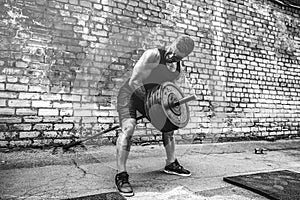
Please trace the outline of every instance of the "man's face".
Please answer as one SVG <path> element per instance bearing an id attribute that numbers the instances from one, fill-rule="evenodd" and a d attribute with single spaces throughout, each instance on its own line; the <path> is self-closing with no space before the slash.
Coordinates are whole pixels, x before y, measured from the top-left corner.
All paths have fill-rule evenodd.
<path id="1" fill-rule="evenodd" d="M 165 57 L 166 57 L 166 62 L 169 63 L 178 62 L 183 59 L 184 55 L 175 48 L 172 48 L 168 49 L 168 50 Z"/>
<path id="2" fill-rule="evenodd" d="M 169 63 L 178 62 L 183 59 L 182 58 L 182 57 L 179 56 L 174 53 L 170 52 L 169 51 L 166 55 L 166 62 Z"/>

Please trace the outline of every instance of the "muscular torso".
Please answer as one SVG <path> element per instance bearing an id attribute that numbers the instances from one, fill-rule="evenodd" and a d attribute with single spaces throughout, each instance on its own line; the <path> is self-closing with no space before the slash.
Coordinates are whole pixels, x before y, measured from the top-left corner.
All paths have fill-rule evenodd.
<path id="1" fill-rule="evenodd" d="M 147 91 L 157 85 L 167 81 L 173 81 L 179 77 L 180 73 L 180 63 L 167 63 L 165 59 L 165 55 L 166 51 L 163 49 L 152 49 L 151 51 L 142 56 L 135 66 L 131 77 L 128 81 L 130 87 L 131 82 L 130 81 L 136 80 L 140 80 L 140 84 L 144 86 Z M 172 66 L 166 66 L 168 65 L 174 65 Z M 173 66 L 174 70 L 171 70 Z"/>
<path id="2" fill-rule="evenodd" d="M 158 50 L 160 54 L 160 61 L 157 67 L 153 69 L 148 77 L 144 80 L 143 81 L 144 86 L 146 89 L 150 89 L 154 86 L 158 84 L 162 84 L 162 83 L 167 81 L 171 81 L 171 82 L 178 78 L 178 77 L 180 73 L 180 63 L 166 63 L 165 56 L 164 58 L 165 50 L 161 49 L 158 49 Z M 172 67 L 169 67 L 168 69 L 167 65 L 176 65 L 174 66 L 173 66 L 175 71 L 172 71 Z"/>

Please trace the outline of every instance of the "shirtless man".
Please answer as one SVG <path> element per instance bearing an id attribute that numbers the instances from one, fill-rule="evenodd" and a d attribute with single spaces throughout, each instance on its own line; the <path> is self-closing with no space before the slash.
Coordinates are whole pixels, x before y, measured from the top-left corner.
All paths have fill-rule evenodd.
<path id="1" fill-rule="evenodd" d="M 118 137 L 116 147 L 117 145 L 117 168 L 118 172 L 114 179 L 119 192 L 125 196 L 134 196 L 133 190 L 128 180 L 129 176 L 126 169 L 126 162 L 129 154 L 131 143 L 131 139 L 136 125 L 137 111 L 138 111 L 145 116 L 144 103 L 147 92 L 157 85 L 167 81 L 174 81 L 180 74 L 180 61 L 191 53 L 194 47 L 194 42 L 189 36 L 180 36 L 169 46 L 164 49 L 150 49 L 145 51 L 134 67 L 131 76 L 119 90 L 117 101 L 117 108 L 122 131 Z M 174 132 L 173 130 L 172 132 L 162 133 L 162 138 L 166 153 L 166 164 L 164 172 L 183 176 L 191 176 L 190 172 L 182 167 L 177 160 L 175 154 L 175 140 L 173 136 Z"/>

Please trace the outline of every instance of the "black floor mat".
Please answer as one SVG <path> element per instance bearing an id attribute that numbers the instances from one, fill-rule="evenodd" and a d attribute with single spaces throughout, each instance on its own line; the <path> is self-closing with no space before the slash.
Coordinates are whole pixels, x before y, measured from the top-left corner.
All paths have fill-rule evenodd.
<path id="1" fill-rule="evenodd" d="M 243 175 L 228 177 L 224 177 L 223 180 L 227 182 L 252 191 L 273 200 L 300 200 L 300 173 L 298 173 L 286 170 L 276 171 L 263 173 L 259 173 Z"/>
<path id="2" fill-rule="evenodd" d="M 117 192 L 112 192 L 108 193 L 104 193 L 93 195 L 79 197 L 64 199 L 65 200 L 125 200 L 127 199 L 122 196 L 122 195 Z"/>

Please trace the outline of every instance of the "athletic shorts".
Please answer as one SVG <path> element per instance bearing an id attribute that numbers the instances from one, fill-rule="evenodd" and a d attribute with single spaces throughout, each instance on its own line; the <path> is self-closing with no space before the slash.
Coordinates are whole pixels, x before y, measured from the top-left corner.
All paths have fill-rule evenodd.
<path id="1" fill-rule="evenodd" d="M 119 116 L 119 121 L 121 125 L 124 119 L 132 118 L 137 119 L 137 111 L 138 111 L 143 115 L 145 115 L 144 102 L 135 95 L 132 90 L 129 86 L 127 81 L 120 89 L 117 98 L 117 109 Z"/>

